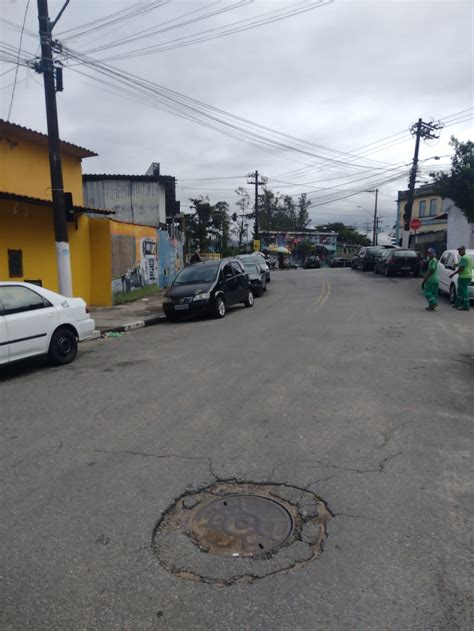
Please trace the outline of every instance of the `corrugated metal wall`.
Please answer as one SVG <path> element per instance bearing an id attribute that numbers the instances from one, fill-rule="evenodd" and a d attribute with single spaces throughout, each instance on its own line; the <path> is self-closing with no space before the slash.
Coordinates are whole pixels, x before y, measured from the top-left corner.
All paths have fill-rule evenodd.
<path id="1" fill-rule="evenodd" d="M 128 180 L 108 180 L 83 181 L 84 205 L 90 207 L 107 209 L 115 211 L 114 219 L 125 222 L 156 227 L 166 222 L 165 193 L 164 187 L 159 182 L 148 182 Z"/>

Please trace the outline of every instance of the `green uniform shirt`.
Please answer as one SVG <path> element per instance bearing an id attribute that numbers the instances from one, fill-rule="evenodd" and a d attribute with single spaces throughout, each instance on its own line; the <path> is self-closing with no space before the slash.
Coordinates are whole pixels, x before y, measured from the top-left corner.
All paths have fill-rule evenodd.
<path id="1" fill-rule="evenodd" d="M 436 258 L 432 258 L 429 263 L 428 270 L 428 271 L 433 270 L 432 274 L 427 278 L 427 282 L 432 283 L 439 283 L 438 262 Z"/>
<path id="2" fill-rule="evenodd" d="M 459 259 L 458 268 L 463 267 L 463 270 L 459 274 L 459 278 L 471 280 L 472 278 L 472 272 L 473 264 L 472 260 L 469 255 L 466 254 Z"/>

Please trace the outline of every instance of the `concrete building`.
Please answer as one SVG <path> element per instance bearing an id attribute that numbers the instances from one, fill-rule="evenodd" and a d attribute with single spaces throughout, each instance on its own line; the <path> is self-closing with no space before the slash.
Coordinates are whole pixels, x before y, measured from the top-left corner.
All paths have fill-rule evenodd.
<path id="1" fill-rule="evenodd" d="M 32 281 L 54 291 L 58 291 L 58 282 L 48 146 L 48 135 L 0 119 L 0 280 Z M 98 155 L 88 149 L 63 141 L 60 146 L 65 191 L 72 193 L 74 213 L 68 227 L 74 295 L 83 297 L 90 304 L 107 304 L 111 297 L 110 284 L 107 288 L 103 281 L 107 273 L 101 260 L 102 250 L 94 245 L 100 240 L 100 233 L 96 231 L 98 216 L 108 217 L 111 213 L 105 209 L 100 210 L 84 207 L 82 191 L 82 160 Z"/>
<path id="2" fill-rule="evenodd" d="M 159 171 L 159 164 L 153 163 L 145 175 L 105 174 L 83 174 L 83 192 L 85 203 L 95 208 L 109 208 L 114 211 L 116 220 L 121 222 L 159 228 L 165 228 L 173 216 L 179 212 L 179 205 L 176 201 L 175 186 L 175 178 L 170 176 L 160 176 Z"/>
<path id="3" fill-rule="evenodd" d="M 436 193 L 433 183 L 415 189 L 412 213 L 412 219 L 418 218 L 422 225 L 415 231 L 411 229 L 409 247 L 424 252 L 430 247 L 434 248 L 439 255 L 446 249 L 448 222 L 448 209 L 452 204 L 451 200 L 443 199 Z M 403 230 L 403 218 L 405 206 L 408 196 L 408 190 L 398 191 L 397 206 L 396 237 L 396 244 L 401 245 Z"/>
<path id="4" fill-rule="evenodd" d="M 464 213 L 451 202 L 451 205 L 448 210 L 447 244 L 447 249 L 455 249 L 462 245 L 463 245 L 467 248 L 474 249 L 474 223 L 469 223 Z"/>

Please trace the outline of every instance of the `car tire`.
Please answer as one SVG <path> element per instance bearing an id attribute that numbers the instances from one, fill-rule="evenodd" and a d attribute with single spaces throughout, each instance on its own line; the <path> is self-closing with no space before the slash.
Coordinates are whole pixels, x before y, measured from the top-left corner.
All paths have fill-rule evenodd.
<path id="1" fill-rule="evenodd" d="M 75 332 L 66 327 L 59 327 L 53 334 L 49 345 L 48 358 L 51 363 L 55 365 L 66 365 L 72 362 L 77 357 L 78 345 L 77 338 Z"/>
<path id="2" fill-rule="evenodd" d="M 362 263 L 361 266 L 361 270 L 362 272 L 366 272 L 368 269 L 366 265 L 367 264 Z"/>
<path id="3" fill-rule="evenodd" d="M 375 264 L 374 269 L 374 274 L 378 274 L 379 272 L 377 267 Z"/>
<path id="4" fill-rule="evenodd" d="M 225 317 L 226 313 L 226 304 L 224 298 L 221 296 L 216 297 L 214 313 L 215 317 L 221 319 Z"/>
<path id="5" fill-rule="evenodd" d="M 244 302 L 244 304 L 246 308 L 250 308 L 254 306 L 254 296 L 252 291 L 250 289 L 248 292 L 247 298 Z"/>
<path id="6" fill-rule="evenodd" d="M 449 291 L 449 296 L 450 302 L 451 304 L 455 304 L 457 295 L 456 288 L 455 284 L 453 282 L 450 286 Z"/>
<path id="7" fill-rule="evenodd" d="M 266 279 L 263 279 L 262 284 L 262 293 L 267 291 L 267 283 Z"/>

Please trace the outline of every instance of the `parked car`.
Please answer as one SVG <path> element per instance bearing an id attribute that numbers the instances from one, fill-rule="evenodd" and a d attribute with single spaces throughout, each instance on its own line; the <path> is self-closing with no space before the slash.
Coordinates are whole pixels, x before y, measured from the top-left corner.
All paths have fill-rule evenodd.
<path id="1" fill-rule="evenodd" d="M 252 307 L 254 303 L 254 296 L 250 284 L 249 277 L 240 261 L 236 259 L 224 259 L 196 263 L 182 270 L 164 294 L 163 309 L 167 318 L 171 320 L 176 320 L 183 316 L 203 314 L 213 315 L 218 318 L 224 318 L 228 307 L 242 302 L 246 307 Z"/>
<path id="2" fill-rule="evenodd" d="M 339 257 L 331 259 L 330 263 L 330 267 L 332 268 L 343 267 L 343 268 L 347 267 L 351 267 L 351 260 L 347 258 L 342 257 Z"/>
<path id="3" fill-rule="evenodd" d="M 375 257 L 386 249 L 397 249 L 397 246 L 389 245 L 383 245 L 379 246 L 369 246 L 363 247 L 355 254 L 351 260 L 351 265 L 352 269 L 360 269 L 363 271 L 373 270 L 375 263 Z"/>
<path id="4" fill-rule="evenodd" d="M 250 284 L 254 296 L 258 297 L 262 296 L 267 289 L 267 284 L 265 271 L 260 267 L 253 263 L 244 260 L 243 263 L 245 270 L 249 276 Z"/>
<path id="5" fill-rule="evenodd" d="M 307 257 L 304 263 L 304 269 L 319 269 L 321 266 L 320 258 L 317 256 L 311 256 Z"/>
<path id="6" fill-rule="evenodd" d="M 256 264 L 265 272 L 266 278 L 267 283 L 271 281 L 270 270 L 269 266 L 266 261 L 265 257 L 262 253 L 258 253 L 239 255 L 237 258 L 243 262 L 246 261 Z"/>
<path id="7" fill-rule="evenodd" d="M 383 273 L 386 277 L 398 274 L 402 275 L 412 274 L 416 277 L 420 277 L 421 265 L 421 257 L 416 251 L 408 249 L 385 249 L 378 254 L 375 258 L 374 269 L 374 273 Z"/>
<path id="8" fill-rule="evenodd" d="M 0 282 L 0 365 L 31 357 L 45 355 L 55 365 L 64 365 L 73 361 L 76 357 L 78 349 L 78 341 L 84 340 L 92 334 L 95 328 L 95 323 L 90 317 L 86 303 L 80 298 L 72 298 L 66 297 L 33 284 L 17 282 Z"/>
<path id="9" fill-rule="evenodd" d="M 458 276 L 456 275 L 451 279 L 448 277 L 456 270 L 460 256 L 457 250 L 446 250 L 440 257 L 438 268 L 439 272 L 439 288 L 441 293 L 449 294 L 450 302 L 454 304 L 457 294 L 457 288 Z M 469 288 L 469 292 L 470 300 L 474 300 L 474 272 Z M 474 249 L 470 249 L 465 252 L 474 262 Z"/>

